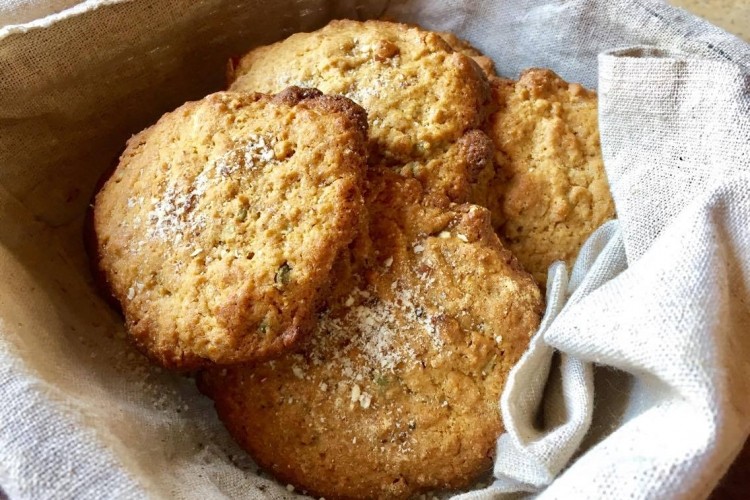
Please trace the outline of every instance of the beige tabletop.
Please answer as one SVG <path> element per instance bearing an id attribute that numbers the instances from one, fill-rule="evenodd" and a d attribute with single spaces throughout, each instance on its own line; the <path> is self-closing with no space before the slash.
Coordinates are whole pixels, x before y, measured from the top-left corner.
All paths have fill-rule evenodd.
<path id="1" fill-rule="evenodd" d="M 695 14 L 704 18 L 716 25 L 750 42 L 750 0 L 668 0 L 671 4 L 688 10 Z"/>

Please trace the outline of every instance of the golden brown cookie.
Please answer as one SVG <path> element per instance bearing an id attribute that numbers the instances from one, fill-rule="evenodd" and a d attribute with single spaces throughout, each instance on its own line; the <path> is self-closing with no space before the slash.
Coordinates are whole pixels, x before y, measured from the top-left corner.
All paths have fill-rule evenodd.
<path id="1" fill-rule="evenodd" d="M 485 199 L 493 214 L 493 225 L 522 265 L 543 286 L 546 282 L 548 266 L 558 259 L 571 264 L 588 236 L 604 222 L 615 216 L 614 206 L 603 165 L 598 128 L 596 94 L 577 84 L 568 84 L 549 69 L 531 69 L 522 73 L 518 81 L 499 79 L 493 80 L 493 95 L 500 109 L 490 118 L 487 132 L 495 143 L 498 175 L 489 188 L 489 192 L 477 198 Z"/>
<path id="2" fill-rule="evenodd" d="M 494 62 L 480 51 L 474 47 L 467 41 L 458 37 L 454 34 L 449 32 L 439 32 L 438 34 L 450 45 L 452 49 L 465 55 L 472 58 L 488 77 L 497 76 L 494 65 Z"/>
<path id="3" fill-rule="evenodd" d="M 343 273 L 339 281 L 349 280 L 330 300 L 316 331 L 300 352 L 254 366 L 206 370 L 198 379 L 201 390 L 214 399 L 218 413 L 234 437 L 259 464 L 282 481 L 309 493 L 327 498 L 407 498 L 419 492 L 466 487 L 491 468 L 497 438 L 502 430 L 498 400 L 508 372 L 518 360 L 539 323 L 542 303 L 537 285 L 519 266 L 494 233 L 487 209 L 465 203 L 446 210 L 424 204 L 421 183 L 389 171 L 370 170 L 368 202 L 370 233 L 375 256 L 370 267 L 358 273 Z"/>
<path id="4" fill-rule="evenodd" d="M 370 128 L 371 154 L 370 165 L 383 164 L 412 173 L 414 164 L 421 165 L 420 180 L 432 194 L 458 202 L 468 201 L 470 186 L 481 169 L 492 169 L 490 150 L 481 165 L 469 164 L 469 158 L 455 154 L 456 145 L 472 130 L 481 135 L 478 129 L 491 110 L 489 83 L 482 71 L 470 57 L 452 50 L 440 35 L 414 27 L 393 22 L 337 20 L 312 33 L 297 33 L 278 43 L 254 49 L 239 60 L 230 72 L 231 90 L 275 92 L 289 85 L 318 88 L 325 93 L 345 95 L 367 109 Z"/>
<path id="5" fill-rule="evenodd" d="M 99 265 L 113 294 L 122 306 L 129 333 L 141 349 L 167 368 L 187 369 L 212 363 L 227 364 L 274 356 L 289 348 L 311 330 L 335 259 L 354 237 L 362 211 L 362 187 L 366 165 L 366 115 L 361 108 L 345 98 L 324 96 L 316 90 L 291 88 L 274 97 L 260 94 L 221 92 L 182 106 L 129 140 L 118 167 L 95 198 L 94 221 Z"/>

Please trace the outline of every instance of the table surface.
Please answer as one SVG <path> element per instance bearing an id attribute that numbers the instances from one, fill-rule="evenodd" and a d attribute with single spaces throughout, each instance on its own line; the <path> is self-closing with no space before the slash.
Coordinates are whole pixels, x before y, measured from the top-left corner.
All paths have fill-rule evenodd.
<path id="1" fill-rule="evenodd" d="M 669 0 L 670 4 L 683 8 L 708 20 L 714 24 L 750 42 L 750 0 Z"/>

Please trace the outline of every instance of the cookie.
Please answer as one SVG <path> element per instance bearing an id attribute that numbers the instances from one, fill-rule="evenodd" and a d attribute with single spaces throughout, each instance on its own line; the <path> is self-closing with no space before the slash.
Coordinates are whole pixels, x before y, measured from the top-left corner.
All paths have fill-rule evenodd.
<path id="1" fill-rule="evenodd" d="M 336 280 L 349 282 L 329 302 L 314 333 L 300 352 L 252 366 L 205 370 L 199 377 L 199 388 L 215 400 L 217 412 L 233 436 L 265 470 L 302 491 L 327 498 L 408 498 L 420 492 L 467 487 L 491 468 L 497 438 L 502 430 L 498 401 L 509 369 L 517 362 L 538 325 L 542 308 L 540 293 L 532 278 L 520 269 L 512 255 L 503 248 L 490 223 L 488 210 L 468 203 L 445 210 L 424 203 L 421 183 L 393 172 L 372 170 L 367 198 L 374 258 L 370 267 L 357 273 L 346 273 Z"/>
<path id="2" fill-rule="evenodd" d="M 602 160 L 598 127 L 596 94 L 577 84 L 569 84 L 548 69 L 531 69 L 522 73 L 518 81 L 499 79 L 493 80 L 493 94 L 499 108 L 491 117 L 486 129 L 496 148 L 495 160 L 498 173 L 484 198 L 493 215 L 493 224 L 511 251 L 540 284 L 545 285 L 548 267 L 558 259 L 571 265 L 588 236 L 603 223 L 616 215 Z"/>
<path id="3" fill-rule="evenodd" d="M 450 45 L 453 50 L 472 58 L 488 77 L 497 76 L 492 59 L 486 56 L 480 51 L 474 47 L 467 41 L 458 37 L 454 34 L 449 32 L 439 32 L 439 35 Z"/>
<path id="4" fill-rule="evenodd" d="M 220 92 L 184 105 L 130 139 L 116 169 L 95 198 L 93 220 L 97 250 L 96 260 L 110 290 L 122 307 L 128 331 L 138 346 L 161 365 L 177 369 L 191 369 L 212 363 L 229 364 L 274 356 L 290 348 L 313 329 L 316 311 L 327 288 L 335 257 L 353 239 L 363 212 L 362 187 L 366 166 L 366 117 L 364 111 L 346 98 L 324 96 L 316 90 L 291 88 L 274 97 L 255 93 Z"/>
<path id="5" fill-rule="evenodd" d="M 468 163 L 470 159 L 452 154 L 452 149 L 471 130 L 477 131 L 491 110 L 490 87 L 486 76 L 471 58 L 452 49 L 440 35 L 408 25 L 383 21 L 367 21 L 335 20 L 320 30 L 310 33 L 297 33 L 278 43 L 254 49 L 239 60 L 230 70 L 231 90 L 274 92 L 289 85 L 317 88 L 327 94 L 340 94 L 348 97 L 367 110 L 370 128 L 370 165 L 383 165 L 410 172 L 415 164 L 421 165 L 420 180 L 430 193 L 454 202 L 466 202 L 470 188 L 455 189 L 457 184 L 468 185 L 478 182 L 475 177 L 455 178 L 477 173 L 483 168 L 492 168 L 491 158 L 480 166 Z"/>

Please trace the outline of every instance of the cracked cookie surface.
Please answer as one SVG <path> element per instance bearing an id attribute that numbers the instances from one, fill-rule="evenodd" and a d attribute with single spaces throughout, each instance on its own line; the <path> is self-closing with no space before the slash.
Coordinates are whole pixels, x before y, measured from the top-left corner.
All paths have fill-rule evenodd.
<path id="1" fill-rule="evenodd" d="M 221 92 L 182 106 L 129 140 L 118 166 L 94 199 L 93 215 L 97 264 L 109 290 L 122 307 L 128 331 L 138 347 L 163 366 L 186 370 L 213 363 L 230 364 L 277 355 L 302 339 L 314 327 L 315 315 L 327 288 L 334 260 L 353 238 L 363 210 L 362 189 L 366 166 L 366 115 L 361 108 L 345 98 L 324 96 L 316 90 L 291 88 L 275 96 L 252 93 Z"/>
<path id="2" fill-rule="evenodd" d="M 445 210 L 425 203 L 421 183 L 385 169 L 368 171 L 369 234 L 371 258 L 352 259 L 369 264 L 339 273 L 339 284 L 322 314 L 316 331 L 297 353 L 254 366 L 206 369 L 199 377 L 199 388 L 215 400 L 218 414 L 237 441 L 252 455 L 256 462 L 281 480 L 309 493 L 328 498 L 407 498 L 420 492 L 466 487 L 491 468 L 497 438 L 502 430 L 498 400 L 510 368 L 517 362 L 539 323 L 542 305 L 539 289 L 500 242 L 491 226 L 487 209 L 463 203 Z"/>
<path id="3" fill-rule="evenodd" d="M 518 81 L 493 79 L 493 95 L 499 109 L 491 116 L 486 129 L 495 146 L 495 161 L 498 172 L 483 197 L 493 214 L 493 225 L 522 265 L 543 287 L 546 282 L 548 267 L 558 259 L 571 265 L 588 236 L 602 224 L 616 215 L 603 164 L 599 137 L 596 94 L 577 84 L 567 83 L 553 72 L 545 69 L 531 69 L 524 71 Z"/>
<path id="4" fill-rule="evenodd" d="M 439 32 L 439 35 L 450 45 L 452 49 L 465 55 L 472 58 L 488 77 L 497 76 L 495 69 L 494 63 L 492 59 L 483 54 L 480 50 L 476 48 L 467 41 L 458 37 L 454 34 L 449 32 Z"/>
<path id="5" fill-rule="evenodd" d="M 231 90 L 275 92 L 289 85 L 316 88 L 327 94 L 339 94 L 349 97 L 367 110 L 370 129 L 370 165 L 387 165 L 407 176 L 418 170 L 418 177 L 433 197 L 456 202 L 469 202 L 472 183 L 492 169 L 491 151 L 478 163 L 471 161 L 477 158 L 453 154 L 458 144 L 484 134 L 478 130 L 491 110 L 490 90 L 487 78 L 471 57 L 452 49 L 439 34 L 403 24 L 383 21 L 365 21 L 335 20 L 320 30 L 310 33 L 297 33 L 278 43 L 257 48 L 245 55 L 230 71 Z"/>

